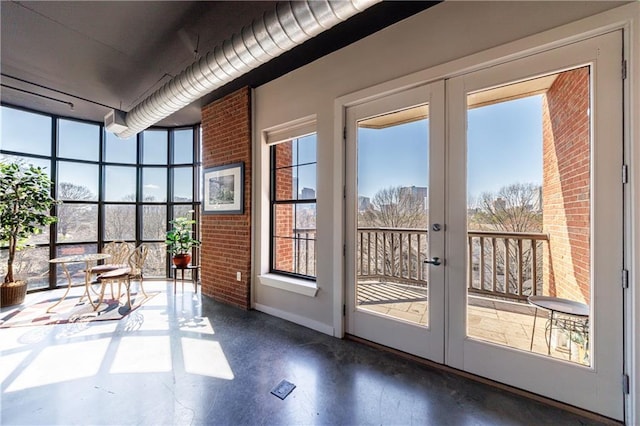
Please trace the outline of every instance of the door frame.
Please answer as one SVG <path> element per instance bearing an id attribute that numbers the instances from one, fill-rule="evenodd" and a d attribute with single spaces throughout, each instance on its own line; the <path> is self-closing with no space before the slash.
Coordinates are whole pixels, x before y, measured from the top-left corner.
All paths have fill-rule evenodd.
<path id="1" fill-rule="evenodd" d="M 446 288 L 449 293 L 449 337 L 446 360 L 447 365 L 577 406 L 595 411 L 612 418 L 622 419 L 624 398 L 621 385 L 623 349 L 622 288 L 614 281 L 620 276 L 623 265 L 623 186 L 619 171 L 623 165 L 622 113 L 616 106 L 622 104 L 622 80 L 619 74 L 621 31 L 617 31 L 447 80 L 449 130 L 449 169 L 452 173 L 447 180 L 447 193 L 451 200 L 447 214 L 447 223 L 450 229 L 447 250 L 449 265 Z M 571 365 L 549 358 L 468 337 L 466 329 L 467 309 L 467 259 L 466 236 L 456 235 L 467 228 L 466 180 L 467 160 L 466 93 L 584 66 L 591 65 L 590 90 L 591 103 L 590 174 L 591 281 L 590 322 L 593 335 L 590 343 L 594 356 L 590 367 Z M 562 377 L 565 385 L 551 384 L 550 377 Z"/>
<path id="2" fill-rule="evenodd" d="M 340 235 L 343 242 L 345 237 L 345 213 L 344 194 L 345 148 L 343 134 L 346 120 L 345 113 L 347 107 L 436 80 L 449 78 L 559 47 L 618 29 L 623 30 L 623 55 L 627 62 L 627 78 L 624 83 L 624 114 L 625 164 L 640 165 L 640 138 L 640 120 L 635 116 L 640 110 L 640 52 L 640 4 L 632 3 L 511 42 L 422 70 L 337 97 L 333 103 L 333 129 L 334 153 L 333 164 L 336 170 L 342 170 L 342 180 L 337 180 L 332 189 L 332 198 L 335 206 L 334 213 L 337 225 L 334 239 Z M 625 350 L 625 374 L 631 378 L 629 392 L 625 399 L 625 421 L 631 424 L 640 421 L 640 380 L 632 380 L 640 374 L 640 283 L 640 272 L 631 266 L 640 265 L 640 210 L 640 173 L 632 167 L 624 197 L 625 207 L 625 233 L 632 236 L 626 242 L 624 260 L 625 266 L 629 271 L 629 287 L 625 292 L 624 336 Z M 332 296 L 334 336 L 341 338 L 345 335 L 345 322 L 343 314 L 345 299 L 345 266 L 344 257 L 336 253 L 335 260 L 339 268 L 335 273 Z"/>
<path id="3" fill-rule="evenodd" d="M 429 320 L 427 326 L 404 321 L 358 308 L 356 303 L 357 295 L 357 256 L 356 252 L 357 240 L 358 154 L 358 120 L 381 115 L 425 104 L 429 104 L 428 152 L 429 222 L 427 226 L 445 221 L 445 204 L 444 181 L 446 174 L 445 141 L 445 81 L 437 81 L 392 94 L 347 108 L 346 128 L 345 183 L 345 281 L 345 328 L 352 332 L 357 328 L 360 337 L 388 346 L 437 362 L 444 362 L 445 299 L 444 278 L 444 266 L 429 265 L 428 282 L 428 304 Z M 438 232 L 428 232 L 427 244 L 429 256 L 444 257 L 445 230 Z"/>

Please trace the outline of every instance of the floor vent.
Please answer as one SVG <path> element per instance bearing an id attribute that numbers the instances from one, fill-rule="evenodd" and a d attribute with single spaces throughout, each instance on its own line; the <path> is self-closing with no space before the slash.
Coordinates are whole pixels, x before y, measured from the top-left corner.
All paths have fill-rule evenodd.
<path id="1" fill-rule="evenodd" d="M 278 385 L 271 390 L 271 394 L 272 394 L 283 400 L 295 389 L 296 385 L 285 380 L 282 380 Z"/>

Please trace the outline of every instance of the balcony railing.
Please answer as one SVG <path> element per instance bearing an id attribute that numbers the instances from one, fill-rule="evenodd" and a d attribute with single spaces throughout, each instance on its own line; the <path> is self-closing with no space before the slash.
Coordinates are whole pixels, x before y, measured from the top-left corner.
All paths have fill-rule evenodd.
<path id="1" fill-rule="evenodd" d="M 468 292 L 482 295 L 487 295 L 523 301 L 530 295 L 542 294 L 543 280 L 543 245 L 548 244 L 549 238 L 547 234 L 537 233 L 468 231 L 468 260 L 469 264 L 468 283 Z"/>
<path id="2" fill-rule="evenodd" d="M 389 281 L 423 286 L 427 286 L 427 277 L 424 261 L 427 257 L 428 243 L 428 232 L 423 229 L 395 228 L 383 228 L 366 227 L 357 229 L 357 276 L 359 281 L 370 280 L 385 282 Z"/>
<path id="3" fill-rule="evenodd" d="M 470 231 L 468 235 L 468 255 L 469 269 L 467 286 L 470 293 L 519 301 L 524 301 L 530 295 L 542 294 L 543 276 L 543 246 L 548 243 L 548 235 L 540 233 L 521 233 Z M 427 271 L 424 260 L 428 258 L 428 231 L 423 229 L 364 227 L 357 230 L 356 253 L 357 281 L 373 281 L 402 283 L 420 286 L 428 286 Z"/>

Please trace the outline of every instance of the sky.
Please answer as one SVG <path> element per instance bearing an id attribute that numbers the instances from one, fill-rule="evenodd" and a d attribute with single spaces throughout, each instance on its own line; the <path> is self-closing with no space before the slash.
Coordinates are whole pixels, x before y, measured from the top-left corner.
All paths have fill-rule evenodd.
<path id="1" fill-rule="evenodd" d="M 539 95 L 468 110 L 467 153 L 467 187 L 469 197 L 476 197 L 484 192 L 495 192 L 503 186 L 516 182 L 542 184 L 542 96 Z M 378 130 L 360 128 L 358 135 L 358 195 L 372 198 L 378 190 L 392 186 L 429 186 L 428 177 L 428 119 Z"/>
<path id="2" fill-rule="evenodd" d="M 495 192 L 502 186 L 515 182 L 540 184 L 542 179 L 542 125 L 541 118 L 542 96 L 539 95 L 473 109 L 468 112 L 468 196 L 475 197 L 486 191 Z M 359 129 L 358 166 L 358 194 L 372 198 L 377 190 L 391 186 L 429 186 L 428 177 L 428 119 L 379 130 Z M 37 114 L 28 114 L 2 107 L 2 149 L 50 155 L 51 118 Z M 98 151 L 99 126 L 68 120 L 61 120 L 59 129 L 61 137 L 60 156 L 97 161 Z M 120 200 L 135 191 L 135 170 L 118 166 L 109 166 L 106 171 L 108 179 L 107 192 L 109 200 Z M 59 180 L 64 181 L 80 182 L 96 195 L 98 184 L 98 166 L 64 162 L 59 167 Z M 107 161 L 135 164 L 135 139 L 121 140 L 107 134 Z M 166 132 L 151 131 L 145 138 L 145 145 L 155 147 L 144 151 L 144 163 L 152 164 L 166 163 Z M 166 175 L 164 169 L 148 169 L 143 176 L 144 193 L 160 201 L 166 197 Z M 297 168 L 299 191 L 306 187 L 316 190 L 317 167 L 313 164 Z M 315 162 L 316 141 L 314 135 L 300 139 L 299 163 Z M 176 186 L 185 189 L 185 197 L 190 197 L 189 170 L 177 170 L 181 184 Z M 176 131 L 176 141 L 190 140 L 190 136 Z"/>
<path id="3" fill-rule="evenodd" d="M 98 161 L 99 151 L 100 126 L 93 124 L 61 119 L 58 128 L 60 142 L 58 150 L 58 182 L 69 182 L 84 186 L 94 195 L 92 201 L 97 201 L 99 172 L 97 164 L 80 163 L 64 159 L 77 160 Z M 2 107 L 0 119 L 0 148 L 4 150 L 22 152 L 47 156 L 51 155 L 51 142 L 52 122 L 51 118 L 38 114 Z M 127 166 L 111 165 L 105 168 L 107 201 L 130 201 L 128 197 L 136 192 L 136 168 Z M 137 160 L 136 137 L 122 140 L 110 133 L 106 133 L 105 161 L 135 165 Z M 145 131 L 143 151 L 143 164 L 166 166 L 168 139 L 166 131 L 152 131 Z M 153 197 L 155 201 L 166 201 L 167 179 L 166 167 L 143 167 L 143 197 Z M 174 163 L 190 163 L 192 156 L 192 131 L 186 129 L 174 131 L 174 145 L 181 148 L 174 150 Z M 174 196 L 178 199 L 192 199 L 192 167 L 174 168 L 175 190 Z M 27 161 L 37 166 L 46 166 L 46 170 L 50 174 L 50 161 L 30 158 Z"/>

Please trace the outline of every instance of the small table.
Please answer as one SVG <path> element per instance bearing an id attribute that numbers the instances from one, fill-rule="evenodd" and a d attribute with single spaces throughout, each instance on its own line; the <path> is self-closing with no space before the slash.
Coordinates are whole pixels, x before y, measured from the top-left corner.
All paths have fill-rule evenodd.
<path id="1" fill-rule="evenodd" d="M 176 293 L 178 269 L 181 273 L 182 291 L 184 292 L 184 276 L 185 270 L 191 270 L 195 293 L 197 294 L 197 287 L 200 265 L 192 265 L 190 264 L 184 267 L 180 267 L 175 265 L 171 265 L 172 275 L 173 273 L 174 291 L 174 296 Z"/>
<path id="2" fill-rule="evenodd" d="M 589 325 L 589 306 L 579 302 L 561 298 L 546 296 L 528 296 L 528 302 L 536 307 L 530 347 L 532 351 L 538 308 L 541 308 L 550 311 L 550 317 L 545 327 L 545 337 L 548 348 L 548 355 L 550 355 L 551 345 L 551 335 L 554 325 L 554 320 L 556 328 L 569 331 L 569 358 L 571 361 L 571 334 L 574 332 L 582 333 L 588 337 Z M 557 315 L 572 317 L 576 319 L 560 318 Z"/>
<path id="3" fill-rule="evenodd" d="M 87 254 L 66 256 L 52 259 L 48 261 L 53 264 L 61 264 L 68 281 L 68 285 L 66 290 L 61 299 L 47 309 L 47 313 L 51 312 L 51 310 L 64 301 L 70 290 L 72 285 L 72 279 L 66 265 L 76 263 L 85 263 L 85 290 L 80 300 L 81 301 L 86 295 L 94 311 L 99 306 L 100 302 L 96 305 L 92 301 L 89 291 L 90 285 L 90 270 L 91 263 L 110 258 L 111 254 L 101 253 L 93 253 Z"/>

